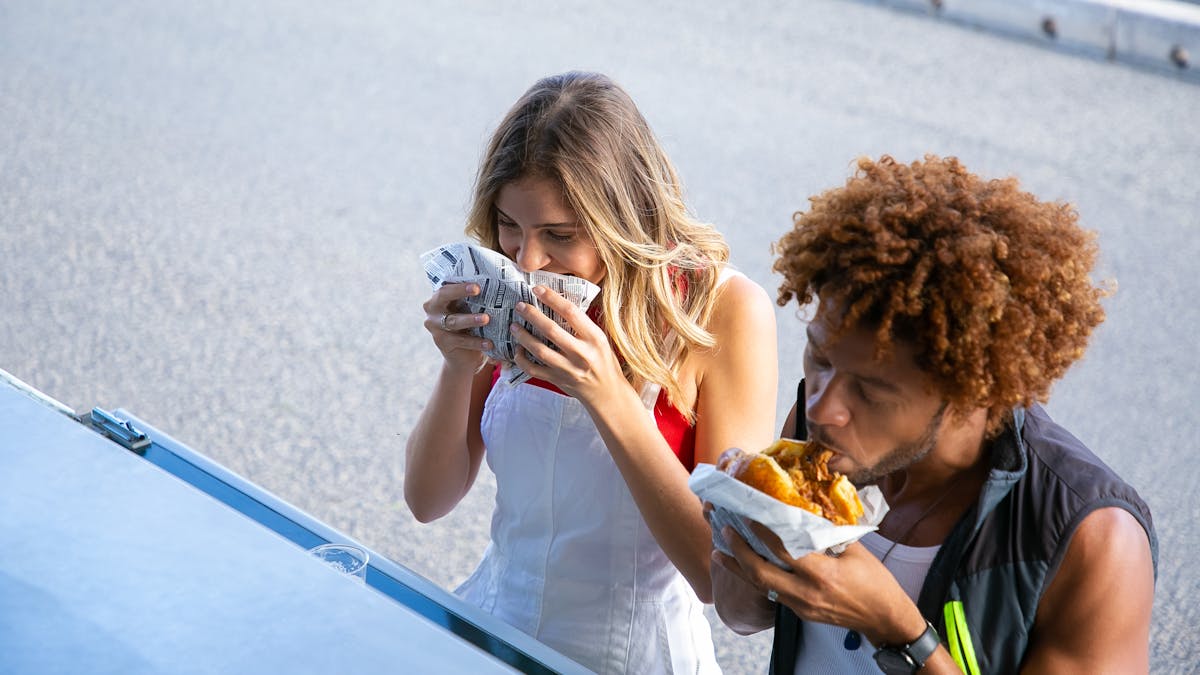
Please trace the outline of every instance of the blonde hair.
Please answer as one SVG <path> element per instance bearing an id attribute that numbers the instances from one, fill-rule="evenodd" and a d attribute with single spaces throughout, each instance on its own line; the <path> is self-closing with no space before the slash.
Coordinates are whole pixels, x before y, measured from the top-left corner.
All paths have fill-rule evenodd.
<path id="1" fill-rule="evenodd" d="M 693 350 L 712 348 L 716 342 L 706 328 L 711 320 L 719 274 L 728 257 L 728 246 L 714 227 L 694 220 L 687 211 L 676 171 L 629 95 L 604 74 L 571 72 L 541 79 L 518 100 L 491 137 L 480 167 L 465 231 L 486 246 L 500 252 L 494 202 L 503 186 L 527 177 L 547 178 L 557 183 L 591 239 L 606 270 L 600 297 L 606 331 L 624 361 L 625 378 L 638 390 L 648 381 L 662 386 L 672 403 L 693 422 L 694 410 L 680 407 L 682 389 L 678 380 L 679 367 Z"/>

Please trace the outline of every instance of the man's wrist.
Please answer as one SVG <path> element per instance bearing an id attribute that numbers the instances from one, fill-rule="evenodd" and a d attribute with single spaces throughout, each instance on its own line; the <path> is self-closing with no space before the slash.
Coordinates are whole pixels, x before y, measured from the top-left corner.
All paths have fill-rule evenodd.
<path id="1" fill-rule="evenodd" d="M 874 645 L 900 645 L 910 643 L 922 634 L 926 628 L 926 619 L 920 613 L 916 606 L 910 604 L 897 613 L 903 616 L 894 616 L 893 620 L 880 622 L 878 630 L 867 630 L 861 631 L 864 638 Z"/>
<path id="2" fill-rule="evenodd" d="M 888 675 L 912 675 L 920 671 L 937 650 L 940 643 L 940 639 L 932 624 L 926 621 L 921 633 L 913 640 L 899 644 L 885 644 L 879 647 L 873 656 L 881 671 Z"/>

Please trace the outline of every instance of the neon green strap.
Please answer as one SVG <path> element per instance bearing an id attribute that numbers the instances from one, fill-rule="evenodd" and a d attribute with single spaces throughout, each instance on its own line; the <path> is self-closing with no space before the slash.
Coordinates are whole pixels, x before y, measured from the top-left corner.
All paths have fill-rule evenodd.
<path id="1" fill-rule="evenodd" d="M 960 670 L 968 675 L 980 675 L 980 670 L 976 658 L 962 603 L 961 601 L 949 601 L 944 606 L 944 615 L 947 634 L 947 639 L 951 655 Z"/>
<path id="2" fill-rule="evenodd" d="M 944 606 L 944 620 L 946 631 L 946 638 L 949 651 L 959 670 L 965 673 L 966 671 L 963 661 L 957 633 L 957 627 L 955 619 L 955 614 L 952 607 L 955 601 L 947 602 Z"/>

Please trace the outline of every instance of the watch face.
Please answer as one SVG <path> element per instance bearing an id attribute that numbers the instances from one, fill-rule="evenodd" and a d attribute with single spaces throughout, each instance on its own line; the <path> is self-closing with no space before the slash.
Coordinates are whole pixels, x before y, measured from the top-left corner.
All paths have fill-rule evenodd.
<path id="1" fill-rule="evenodd" d="M 916 665 L 908 655 L 902 652 L 889 648 L 884 648 L 874 652 L 874 657 L 878 665 L 883 672 L 888 675 L 909 675 L 916 672 Z"/>

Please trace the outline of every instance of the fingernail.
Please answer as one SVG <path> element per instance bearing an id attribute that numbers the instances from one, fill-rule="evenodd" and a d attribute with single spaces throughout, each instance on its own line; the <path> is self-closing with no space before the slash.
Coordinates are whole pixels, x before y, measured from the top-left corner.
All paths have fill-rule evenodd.
<path id="1" fill-rule="evenodd" d="M 511 323 L 510 326 L 510 331 L 515 332 L 520 331 L 521 329 L 519 325 L 515 323 Z"/>
<path id="2" fill-rule="evenodd" d="M 532 292 L 536 295 L 540 297 L 544 295 L 546 291 L 545 287 L 539 285 L 532 288 Z"/>
<path id="3" fill-rule="evenodd" d="M 482 351 L 489 351 L 493 349 L 493 344 L 489 341 L 484 341 L 481 345 Z"/>
<path id="4" fill-rule="evenodd" d="M 527 303 L 519 302 L 515 305 L 515 309 L 519 312 L 524 312 L 528 307 Z"/>

